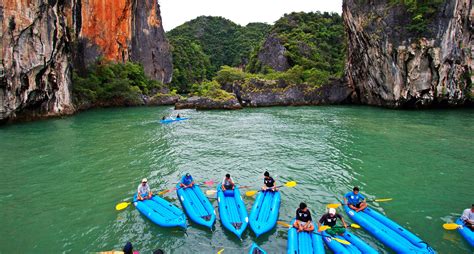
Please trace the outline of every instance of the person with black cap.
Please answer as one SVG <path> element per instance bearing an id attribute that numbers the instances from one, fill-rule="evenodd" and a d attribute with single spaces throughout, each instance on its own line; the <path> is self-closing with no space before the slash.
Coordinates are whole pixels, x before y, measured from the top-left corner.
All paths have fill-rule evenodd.
<path id="1" fill-rule="evenodd" d="M 234 182 L 230 175 L 231 174 L 226 174 L 226 175 L 222 182 L 222 187 L 221 187 L 223 191 L 228 190 L 234 190 L 234 186 L 235 186 Z"/>
<path id="2" fill-rule="evenodd" d="M 132 242 L 127 242 L 125 246 L 123 248 L 123 253 L 126 254 L 133 254 L 133 247 L 131 243 Z"/>
<path id="3" fill-rule="evenodd" d="M 138 200 L 151 199 L 153 194 L 152 193 L 146 179 L 147 178 L 143 178 L 141 184 L 139 184 L 137 191 L 137 198 Z"/>
<path id="4" fill-rule="evenodd" d="M 465 226 L 474 231 L 474 205 L 473 203 L 470 209 L 469 208 L 464 210 L 462 216 L 461 215 L 461 220 L 464 222 Z"/>
<path id="5" fill-rule="evenodd" d="M 278 191 L 278 190 L 275 184 L 276 182 L 270 175 L 268 171 L 265 171 L 264 174 L 264 186 L 262 187 L 262 191 L 268 191 L 266 190 L 273 191 Z"/>
<path id="6" fill-rule="evenodd" d="M 194 186 L 194 182 L 193 177 L 189 174 L 191 173 L 186 173 L 182 178 L 180 183 L 180 187 L 184 189 L 189 188 Z"/>
<path id="7" fill-rule="evenodd" d="M 311 212 L 310 212 L 305 203 L 301 202 L 298 209 L 296 211 L 296 219 L 294 224 L 293 225 L 297 230 L 297 232 L 300 232 L 305 231 L 310 232 L 314 231 L 314 226 L 312 222 Z"/>
<path id="8" fill-rule="evenodd" d="M 341 235 L 345 232 L 345 228 L 347 228 L 347 226 L 343 218 L 340 214 L 336 213 L 336 209 L 334 208 L 329 208 L 328 213 L 327 213 L 322 216 L 318 222 L 318 228 L 320 228 L 322 224 L 331 227 L 331 228 L 326 230 L 327 233 L 333 236 L 337 235 L 337 234 Z M 342 222 L 344 228 L 340 227 L 335 227 L 338 219 Z"/>

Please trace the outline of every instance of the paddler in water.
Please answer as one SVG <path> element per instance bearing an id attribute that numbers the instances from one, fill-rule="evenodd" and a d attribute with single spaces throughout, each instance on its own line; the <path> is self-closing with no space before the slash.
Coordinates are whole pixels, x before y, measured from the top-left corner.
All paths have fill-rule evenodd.
<path id="1" fill-rule="evenodd" d="M 297 232 L 300 232 L 305 231 L 310 232 L 314 231 L 314 226 L 312 222 L 311 212 L 308 209 L 306 204 L 302 202 L 303 203 L 300 203 L 299 207 L 296 211 L 296 219 L 294 224 L 293 225 L 297 230 Z"/>
<path id="2" fill-rule="evenodd" d="M 179 113 L 178 113 L 176 117 L 176 119 L 180 119 L 181 117 Z"/>
<path id="3" fill-rule="evenodd" d="M 235 186 L 233 179 L 231 178 L 230 174 L 226 174 L 222 182 L 222 187 L 221 187 L 223 191 L 228 190 L 234 190 L 234 186 Z"/>
<path id="4" fill-rule="evenodd" d="M 474 231 L 474 205 L 473 203 L 470 209 L 469 208 L 464 210 L 463 213 L 461 217 L 461 219 L 464 223 L 464 225 L 473 231 Z"/>
<path id="5" fill-rule="evenodd" d="M 318 228 L 320 228 L 322 224 L 331 227 L 331 228 L 326 230 L 327 233 L 333 236 L 338 235 L 342 235 L 347 227 L 347 226 L 343 218 L 340 214 L 336 213 L 336 209 L 332 208 L 329 208 L 328 213 L 327 213 L 322 216 L 318 222 Z M 344 227 L 335 227 L 338 219 L 342 222 L 343 226 Z"/>
<path id="6" fill-rule="evenodd" d="M 344 201 L 351 209 L 356 211 L 357 212 L 364 210 L 367 206 L 365 199 L 365 197 L 361 194 L 359 193 L 359 189 L 356 185 L 356 187 L 354 187 L 352 192 L 348 192 L 344 197 Z"/>
<path id="7" fill-rule="evenodd" d="M 138 193 L 137 196 L 138 200 L 140 200 L 151 199 L 152 195 L 152 193 L 148 184 L 146 178 L 143 178 L 141 184 L 139 184 L 137 192 Z"/>
<path id="8" fill-rule="evenodd" d="M 264 174 L 264 186 L 262 187 L 262 191 L 278 191 L 277 187 L 275 185 L 276 181 L 271 177 L 268 171 L 265 171 Z"/>
<path id="9" fill-rule="evenodd" d="M 186 173 L 182 178 L 180 183 L 180 187 L 184 189 L 195 186 L 194 185 L 194 182 L 193 177 L 189 174 L 191 173 Z"/>

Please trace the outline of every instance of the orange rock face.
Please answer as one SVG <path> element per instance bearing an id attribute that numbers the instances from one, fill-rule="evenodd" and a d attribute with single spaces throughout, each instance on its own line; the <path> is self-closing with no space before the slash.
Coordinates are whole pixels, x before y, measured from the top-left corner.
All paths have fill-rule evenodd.
<path id="1" fill-rule="evenodd" d="M 80 36 L 89 40 L 100 48 L 104 57 L 110 60 L 120 61 L 124 61 L 128 59 L 128 46 L 131 39 L 132 4 L 130 0 L 87 0 L 82 2 L 82 24 Z"/>

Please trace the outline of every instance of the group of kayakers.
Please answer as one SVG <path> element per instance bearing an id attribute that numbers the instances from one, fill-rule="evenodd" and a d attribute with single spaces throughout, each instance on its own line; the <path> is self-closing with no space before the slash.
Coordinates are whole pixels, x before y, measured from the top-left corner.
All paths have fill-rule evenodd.
<path id="1" fill-rule="evenodd" d="M 318 229 L 323 225 L 331 227 L 326 232 L 331 235 L 340 235 L 344 233 L 347 225 L 342 216 L 336 212 L 335 208 L 329 208 L 327 213 L 323 214 L 318 222 Z M 293 225 L 297 230 L 299 232 L 306 231 L 311 233 L 315 229 L 311 215 L 306 203 L 301 202 L 296 211 L 296 219 Z M 367 207 L 365 197 L 360 193 L 360 189 L 356 186 L 352 191 L 347 193 L 344 197 L 345 203 L 352 209 L 357 212 L 361 211 Z M 145 177 L 144 177 L 138 187 L 137 194 L 138 200 L 150 199 L 153 195 Z M 271 177 L 269 172 L 265 170 L 264 175 L 263 185 L 261 188 L 262 191 L 278 191 L 275 180 Z M 193 187 L 195 183 L 193 178 L 190 173 L 187 173 L 180 179 L 179 186 L 184 189 Z M 226 174 L 222 181 L 221 186 L 222 190 L 226 191 L 227 190 L 231 191 L 235 189 L 235 184 L 230 174 Z M 336 227 L 337 220 L 341 220 L 342 226 Z M 469 218 L 470 214 L 466 213 L 466 217 Z"/>

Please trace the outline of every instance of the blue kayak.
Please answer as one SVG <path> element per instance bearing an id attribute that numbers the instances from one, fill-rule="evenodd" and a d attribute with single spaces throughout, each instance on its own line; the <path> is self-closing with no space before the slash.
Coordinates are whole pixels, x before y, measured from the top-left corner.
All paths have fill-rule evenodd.
<path id="1" fill-rule="evenodd" d="M 305 232 L 297 232 L 297 229 L 292 226 L 289 230 L 288 233 L 287 254 L 321 254 L 325 253 L 323 241 L 321 235 L 313 233 Z M 291 225 L 293 225 L 296 219 L 292 219 Z"/>
<path id="2" fill-rule="evenodd" d="M 344 205 L 344 209 L 350 218 L 357 223 L 384 244 L 398 253 L 436 253 L 428 244 L 412 233 L 388 218 L 381 214 L 370 208 L 367 208 L 360 212 L 356 212 L 348 207 L 347 205 Z"/>
<path id="3" fill-rule="evenodd" d="M 176 122 L 181 121 L 187 120 L 190 118 L 168 118 L 170 119 L 160 120 L 160 123 L 164 124 Z"/>
<path id="4" fill-rule="evenodd" d="M 275 192 L 271 191 L 260 191 L 258 194 L 250 212 L 249 221 L 250 226 L 255 233 L 257 237 L 269 231 L 274 228 L 277 222 L 279 213 L 279 209 L 281 201 L 281 196 L 279 191 Z"/>
<path id="5" fill-rule="evenodd" d="M 351 243 L 350 245 L 343 244 L 333 239 L 327 232 L 323 231 L 323 239 L 327 246 L 336 254 L 377 254 L 378 252 L 373 248 L 365 242 L 355 235 L 346 230 L 346 232 L 342 235 L 338 235 L 333 237 L 340 239 L 345 240 Z"/>
<path id="6" fill-rule="evenodd" d="M 214 208 L 208 199 L 203 193 L 197 184 L 194 184 L 193 187 L 187 188 L 181 188 L 178 182 L 176 186 L 177 190 L 177 194 L 185 211 L 186 211 L 191 220 L 196 223 L 209 228 L 212 229 L 214 223 L 216 218 L 215 212 Z"/>
<path id="7" fill-rule="evenodd" d="M 247 211 L 239 190 L 236 185 L 234 191 L 230 190 L 222 191 L 220 184 L 217 188 L 217 192 L 219 212 L 221 222 L 224 227 L 235 234 L 237 237 L 241 238 L 242 233 L 244 232 L 248 224 L 248 216 Z"/>
<path id="8" fill-rule="evenodd" d="M 253 243 L 250 249 L 249 254 L 267 254 L 267 252 L 266 252 L 255 243 Z"/>
<path id="9" fill-rule="evenodd" d="M 137 210 L 156 224 L 163 227 L 180 227 L 186 229 L 187 227 L 186 218 L 184 214 L 180 209 L 169 202 L 162 198 L 157 196 L 153 196 L 152 199 L 140 201 L 137 200 L 137 195 L 135 194 L 133 201 L 133 203 L 137 209 Z"/>
<path id="10" fill-rule="evenodd" d="M 474 231 L 466 227 L 465 228 L 464 222 L 460 219 L 459 219 L 455 222 L 458 224 L 464 226 L 458 228 L 459 233 L 463 236 L 470 245 L 474 247 Z"/>

